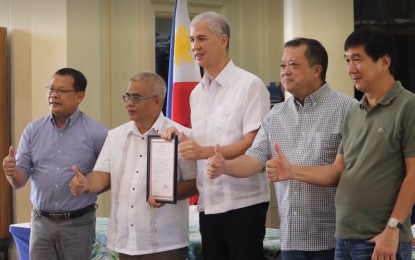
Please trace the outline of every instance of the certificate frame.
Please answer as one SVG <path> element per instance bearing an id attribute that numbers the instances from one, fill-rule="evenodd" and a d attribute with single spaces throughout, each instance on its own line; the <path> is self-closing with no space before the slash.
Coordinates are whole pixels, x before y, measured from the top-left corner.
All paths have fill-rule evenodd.
<path id="1" fill-rule="evenodd" d="M 147 200 L 151 195 L 157 202 L 175 204 L 177 203 L 177 169 L 178 147 L 178 135 L 173 135 L 171 141 L 167 141 L 159 135 L 148 135 L 147 154 Z"/>

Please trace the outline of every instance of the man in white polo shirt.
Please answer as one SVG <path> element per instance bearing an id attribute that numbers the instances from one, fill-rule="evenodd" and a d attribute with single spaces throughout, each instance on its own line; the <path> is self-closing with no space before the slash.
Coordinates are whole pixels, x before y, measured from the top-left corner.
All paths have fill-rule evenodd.
<path id="1" fill-rule="evenodd" d="M 214 180 L 209 179 L 205 173 L 206 159 L 214 154 L 214 144 L 221 144 L 223 154 L 227 158 L 234 158 L 244 153 L 252 144 L 262 120 L 270 108 L 270 99 L 269 94 L 263 82 L 256 76 L 234 65 L 228 54 L 230 31 L 228 20 L 215 12 L 207 12 L 194 17 L 191 23 L 191 46 L 196 61 L 205 71 L 204 77 L 191 94 L 190 100 L 192 132 L 192 138 L 182 135 L 179 151 L 184 158 L 198 160 L 198 167 L 197 186 L 199 193 L 198 209 L 200 213 L 200 230 L 202 238 L 203 260 L 250 260 L 263 258 L 263 240 L 265 233 L 266 214 L 270 197 L 268 180 L 264 173 L 244 179 L 224 176 Z M 175 129 L 171 130 L 161 134 L 168 140 Z"/>
<path id="2" fill-rule="evenodd" d="M 94 170 L 85 177 L 74 168 L 76 175 L 71 183 L 71 190 L 74 195 L 79 196 L 84 192 L 100 193 L 111 186 L 111 211 L 108 232 L 108 248 L 119 253 L 119 260 L 185 260 L 187 255 L 188 237 L 188 200 L 178 198 L 177 204 L 167 204 L 162 207 L 151 207 L 146 200 L 147 174 L 147 140 L 149 135 L 157 134 L 157 131 L 167 127 L 174 126 L 183 130 L 187 129 L 164 117 L 162 110 L 166 89 L 164 80 L 155 73 L 139 73 L 131 78 L 128 89 L 123 98 L 126 103 L 126 109 L 131 121 L 109 131 L 102 150 L 95 165 Z M 196 175 L 196 162 L 178 158 L 178 195 L 182 198 L 187 197 L 181 192 L 184 185 L 195 181 Z"/>

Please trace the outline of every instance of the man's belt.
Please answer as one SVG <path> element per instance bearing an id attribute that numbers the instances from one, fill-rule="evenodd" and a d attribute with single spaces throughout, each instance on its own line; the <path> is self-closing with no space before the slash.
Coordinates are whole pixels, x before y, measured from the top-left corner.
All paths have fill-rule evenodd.
<path id="1" fill-rule="evenodd" d="M 82 216 L 96 209 L 96 204 L 92 204 L 88 206 L 74 211 L 62 212 L 48 212 L 37 209 L 37 211 L 40 215 L 50 219 L 53 221 L 63 221 L 81 217 Z"/>

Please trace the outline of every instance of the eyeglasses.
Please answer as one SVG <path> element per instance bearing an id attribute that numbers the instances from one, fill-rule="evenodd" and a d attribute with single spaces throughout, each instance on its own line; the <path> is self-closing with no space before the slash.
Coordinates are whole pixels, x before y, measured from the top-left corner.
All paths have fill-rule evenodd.
<path id="1" fill-rule="evenodd" d="M 77 92 L 77 90 L 70 90 L 56 89 L 50 86 L 46 86 L 46 88 L 48 92 L 48 94 L 50 94 L 55 93 L 59 95 L 66 94 L 72 92 Z"/>
<path id="2" fill-rule="evenodd" d="M 147 96 L 141 96 L 137 94 L 133 94 L 125 93 L 122 97 L 125 103 L 126 103 L 131 100 L 134 104 L 135 104 L 141 101 L 142 100 L 153 98 L 157 98 L 158 97 L 157 95 Z"/>

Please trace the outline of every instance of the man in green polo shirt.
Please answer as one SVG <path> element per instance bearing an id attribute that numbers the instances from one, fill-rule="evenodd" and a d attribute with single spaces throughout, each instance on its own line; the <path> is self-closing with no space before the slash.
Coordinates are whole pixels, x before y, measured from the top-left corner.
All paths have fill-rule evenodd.
<path id="1" fill-rule="evenodd" d="M 400 82 L 394 79 L 394 70 L 396 62 L 396 51 L 393 37 L 383 30 L 372 27 L 363 27 L 353 32 L 347 39 L 344 46 L 348 72 L 358 90 L 364 92 L 364 96 L 358 105 L 350 110 L 344 124 L 343 137 L 335 162 L 331 166 L 309 167 L 291 165 L 277 144 L 275 146 L 278 156 L 267 162 L 267 174 L 271 181 L 295 179 L 322 186 L 338 186 L 336 197 L 336 259 L 411 259 L 411 244 L 412 238 L 409 215 L 415 200 L 415 115 L 415 95 L 403 88 Z"/>

